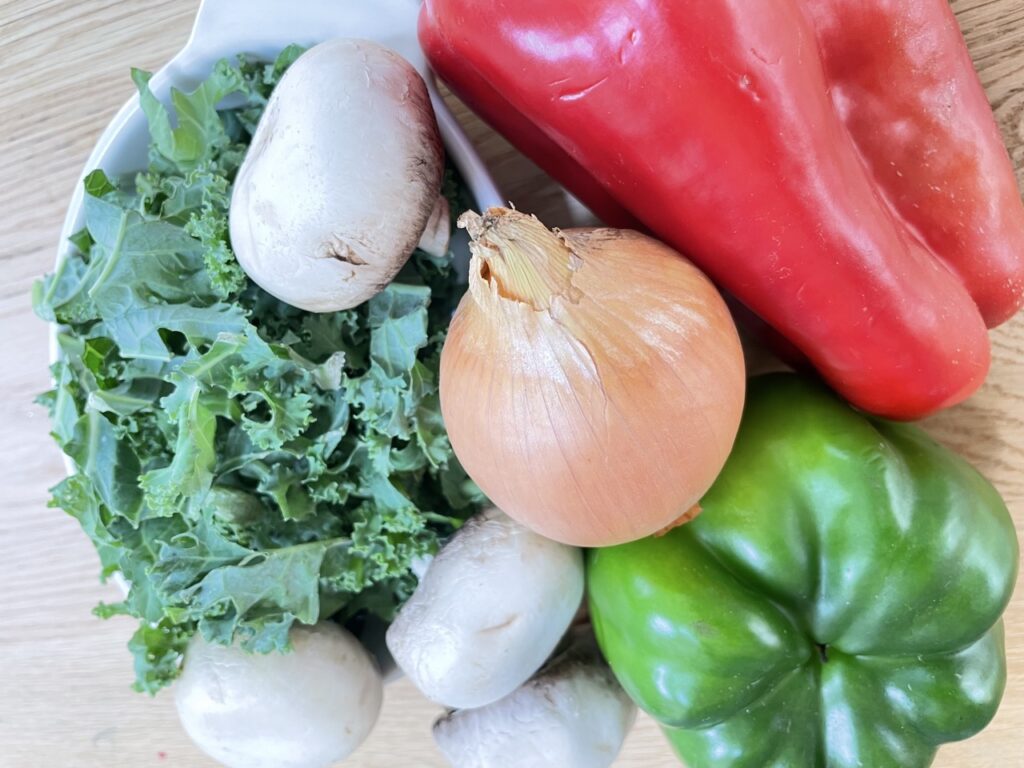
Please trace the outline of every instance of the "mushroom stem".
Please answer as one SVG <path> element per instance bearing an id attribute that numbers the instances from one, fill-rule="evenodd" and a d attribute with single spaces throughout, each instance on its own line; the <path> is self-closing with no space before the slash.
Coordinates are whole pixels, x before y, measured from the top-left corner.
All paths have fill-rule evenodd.
<path id="1" fill-rule="evenodd" d="M 442 258 L 447 256 L 450 244 L 451 234 L 451 219 L 450 206 L 447 198 L 442 193 L 437 199 L 422 234 L 417 247 L 421 250 L 437 258 Z"/>

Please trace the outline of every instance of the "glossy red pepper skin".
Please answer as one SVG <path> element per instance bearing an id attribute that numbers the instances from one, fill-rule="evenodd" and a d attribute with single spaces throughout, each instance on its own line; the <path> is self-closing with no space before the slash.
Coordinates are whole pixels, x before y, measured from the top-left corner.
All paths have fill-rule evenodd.
<path id="1" fill-rule="evenodd" d="M 944 0 L 532 0 L 425 0 L 420 19 L 420 40 L 433 67 L 461 98 L 613 225 L 641 224 L 690 257 L 726 289 L 803 353 L 834 387 L 858 407 L 893 418 L 916 418 L 965 399 L 983 382 L 990 361 L 986 324 L 1002 321 L 1019 308 L 1024 277 L 1024 214 L 1009 161 L 952 15 Z"/>
<path id="2" fill-rule="evenodd" d="M 879 186 L 896 212 L 963 281 L 990 328 L 1007 320 L 1021 307 L 1024 290 L 1024 210 L 1011 163 L 948 0 L 808 0 L 804 3 L 815 27 L 823 56 L 832 100 Z"/>

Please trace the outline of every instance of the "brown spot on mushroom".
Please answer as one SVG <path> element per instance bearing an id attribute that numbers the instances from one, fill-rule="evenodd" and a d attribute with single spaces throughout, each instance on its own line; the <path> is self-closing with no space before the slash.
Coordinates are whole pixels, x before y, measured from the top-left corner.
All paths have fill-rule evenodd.
<path id="1" fill-rule="evenodd" d="M 356 253 L 349 244 L 338 235 L 332 235 L 329 239 L 324 241 L 321 246 L 319 256 L 322 258 L 331 258 L 341 262 L 355 266 L 363 266 L 369 263 Z"/>

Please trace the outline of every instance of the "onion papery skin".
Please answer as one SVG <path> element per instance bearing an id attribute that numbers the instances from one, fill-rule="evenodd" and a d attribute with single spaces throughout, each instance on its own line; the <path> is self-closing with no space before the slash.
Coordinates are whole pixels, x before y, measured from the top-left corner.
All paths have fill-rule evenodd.
<path id="1" fill-rule="evenodd" d="M 549 538 L 575 546 L 598 547 L 628 542 L 664 530 L 692 510 L 723 467 L 737 432 L 744 399 L 745 375 L 741 345 L 729 311 L 713 284 L 695 267 L 666 245 L 633 231 L 609 229 L 547 230 L 536 218 L 506 209 L 489 209 L 484 215 L 466 214 L 461 222 L 473 237 L 468 291 L 454 316 L 442 354 L 440 374 L 441 407 L 449 438 L 460 462 L 490 500 L 516 520 Z"/>

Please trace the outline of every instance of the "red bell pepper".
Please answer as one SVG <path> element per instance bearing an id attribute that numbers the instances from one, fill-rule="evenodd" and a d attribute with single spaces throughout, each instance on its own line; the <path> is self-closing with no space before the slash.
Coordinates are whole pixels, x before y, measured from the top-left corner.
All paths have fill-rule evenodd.
<path id="1" fill-rule="evenodd" d="M 991 357 L 986 329 L 1015 314 L 1024 295 L 1024 215 L 1011 164 L 953 14 L 944 0 L 424 0 L 419 37 L 431 64 L 458 96 L 612 225 L 646 227 L 692 259 L 725 289 L 798 349 L 840 393 L 865 410 L 896 418 L 916 418 L 963 400 L 982 383 Z"/>

